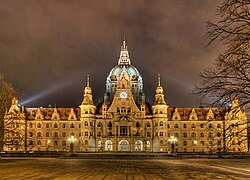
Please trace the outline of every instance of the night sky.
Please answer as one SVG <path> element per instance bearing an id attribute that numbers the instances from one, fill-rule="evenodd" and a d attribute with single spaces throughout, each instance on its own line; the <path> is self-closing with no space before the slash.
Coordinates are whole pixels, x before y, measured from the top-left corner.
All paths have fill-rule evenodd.
<path id="1" fill-rule="evenodd" d="M 60 107 L 76 107 L 80 105 L 84 88 L 86 84 L 86 76 L 89 72 L 94 99 L 96 104 L 103 99 L 106 77 L 112 68 L 117 64 L 124 34 L 125 35 L 132 64 L 139 70 L 143 77 L 146 100 L 153 103 L 157 79 L 157 74 L 160 73 L 165 94 L 165 99 L 171 107 L 193 107 L 201 105 L 199 99 L 192 94 L 195 84 L 199 85 L 201 79 L 198 75 L 203 69 L 211 67 L 219 53 L 224 48 L 217 43 L 205 48 L 207 41 L 204 37 L 206 30 L 205 20 L 217 21 L 216 10 L 221 1 L 215 0 L 154 0 L 150 1 L 142 0 L 107 0 L 103 1 L 97 0 L 44 0 L 40 1 L 30 0 L 0 0 L 0 72 L 4 72 L 7 78 L 22 94 L 21 102 L 30 107 L 53 105 Z"/>

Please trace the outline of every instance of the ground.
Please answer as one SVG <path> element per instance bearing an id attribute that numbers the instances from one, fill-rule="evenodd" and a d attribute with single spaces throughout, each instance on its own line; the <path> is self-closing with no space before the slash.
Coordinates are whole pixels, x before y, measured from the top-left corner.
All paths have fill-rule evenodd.
<path id="1" fill-rule="evenodd" d="M 126 179 L 151 179 L 149 180 L 158 179 L 203 179 L 250 179 L 250 159 L 174 159 L 150 159 L 152 160 L 128 159 L 75 159 L 51 158 L 2 158 L 0 161 L 0 180 L 21 179 L 62 179 L 66 180 L 71 179 L 91 179 L 95 180 L 102 179 L 110 180 L 115 179 L 121 180 Z"/>

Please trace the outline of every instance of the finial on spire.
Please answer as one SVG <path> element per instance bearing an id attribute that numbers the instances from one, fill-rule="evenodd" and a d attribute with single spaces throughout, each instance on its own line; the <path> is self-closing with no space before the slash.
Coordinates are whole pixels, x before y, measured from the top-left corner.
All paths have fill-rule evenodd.
<path id="1" fill-rule="evenodd" d="M 158 74 L 158 87 L 162 86 L 161 85 L 160 78 L 160 74 Z"/>
<path id="2" fill-rule="evenodd" d="M 90 85 L 89 74 L 87 74 L 87 87 L 91 86 Z"/>
<path id="3" fill-rule="evenodd" d="M 123 50 L 127 50 L 126 42 L 126 38 L 124 34 L 123 44 L 122 49 Z"/>

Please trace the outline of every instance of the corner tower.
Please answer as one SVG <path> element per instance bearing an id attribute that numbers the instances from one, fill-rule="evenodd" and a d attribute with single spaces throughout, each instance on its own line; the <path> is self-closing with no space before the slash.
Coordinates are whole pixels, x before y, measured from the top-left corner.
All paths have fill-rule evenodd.
<path id="1" fill-rule="evenodd" d="M 118 61 L 118 65 L 116 66 L 112 69 L 107 77 L 106 81 L 106 85 L 105 100 L 103 101 L 107 101 L 112 102 L 113 99 L 117 88 L 119 79 L 121 75 L 124 70 L 126 71 L 129 78 L 129 85 L 132 92 L 133 97 L 136 102 L 138 102 L 142 101 L 143 91 L 143 82 L 142 77 L 138 70 L 133 66 L 131 65 L 131 61 L 129 57 L 128 47 L 127 49 L 126 41 L 124 39 L 123 44 L 121 47 L 120 56 Z"/>

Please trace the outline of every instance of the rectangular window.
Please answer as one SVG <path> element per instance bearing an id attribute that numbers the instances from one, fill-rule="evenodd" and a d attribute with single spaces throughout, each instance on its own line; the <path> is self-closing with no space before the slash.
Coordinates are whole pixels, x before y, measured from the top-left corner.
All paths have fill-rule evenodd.
<path id="1" fill-rule="evenodd" d="M 150 137 L 150 132 L 147 132 L 147 137 Z"/>
<path id="2" fill-rule="evenodd" d="M 127 134 L 127 126 L 120 126 L 120 135 L 122 136 L 126 136 Z"/>
<path id="3" fill-rule="evenodd" d="M 163 136 L 163 132 L 160 132 L 160 136 Z"/>
<path id="4" fill-rule="evenodd" d="M 85 136 L 88 136 L 88 132 L 85 132 Z"/>

